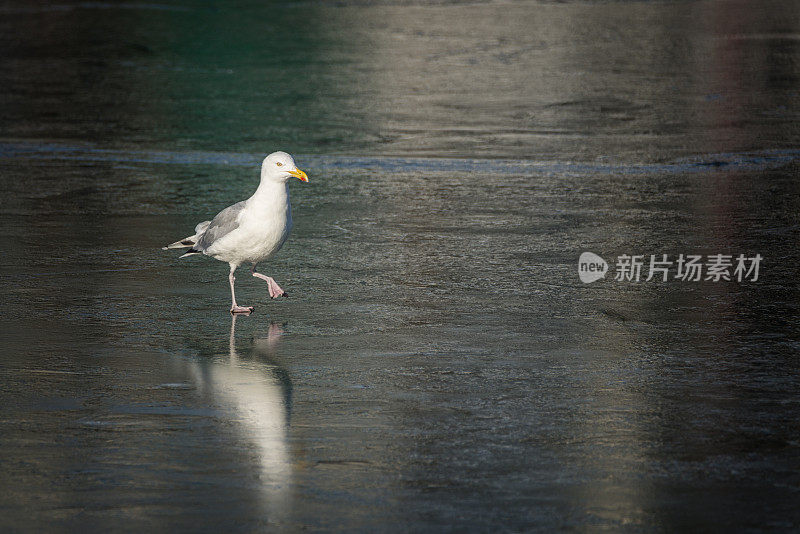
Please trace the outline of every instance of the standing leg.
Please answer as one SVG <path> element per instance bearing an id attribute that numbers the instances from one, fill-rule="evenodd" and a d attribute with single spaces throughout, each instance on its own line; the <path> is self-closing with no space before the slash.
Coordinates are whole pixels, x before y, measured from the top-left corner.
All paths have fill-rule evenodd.
<path id="1" fill-rule="evenodd" d="M 249 313 L 253 311 L 253 307 L 238 306 L 235 298 L 234 283 L 235 281 L 234 272 L 238 266 L 238 265 L 231 263 L 230 268 L 229 280 L 230 284 L 232 300 L 232 304 L 230 312 L 233 314 L 238 313 Z"/>
<path id="2" fill-rule="evenodd" d="M 288 293 L 282 290 L 278 284 L 270 277 L 262 274 L 255 271 L 256 265 L 254 264 L 251 269 L 251 272 L 253 276 L 261 279 L 266 281 L 268 284 L 269 293 L 271 298 L 288 297 Z"/>

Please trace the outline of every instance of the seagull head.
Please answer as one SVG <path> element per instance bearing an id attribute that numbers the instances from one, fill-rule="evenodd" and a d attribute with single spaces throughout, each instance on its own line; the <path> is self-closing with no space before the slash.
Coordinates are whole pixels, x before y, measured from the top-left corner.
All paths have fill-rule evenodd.
<path id="1" fill-rule="evenodd" d="M 262 164 L 262 180 L 267 179 L 273 181 L 284 183 L 292 177 L 295 177 L 304 182 L 308 182 L 308 178 L 305 172 L 297 168 L 292 156 L 285 152 L 279 151 L 268 155 L 264 160 Z"/>

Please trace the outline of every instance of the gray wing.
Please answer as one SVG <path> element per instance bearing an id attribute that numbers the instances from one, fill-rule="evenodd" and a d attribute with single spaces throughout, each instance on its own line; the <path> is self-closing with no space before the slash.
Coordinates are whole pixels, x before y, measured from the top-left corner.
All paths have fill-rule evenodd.
<path id="1" fill-rule="evenodd" d="M 212 220 L 193 248 L 197 250 L 204 251 L 210 247 L 213 243 L 234 230 L 240 225 L 237 221 L 239 215 L 245 206 L 245 201 L 241 201 L 223 210 L 218 214 Z"/>

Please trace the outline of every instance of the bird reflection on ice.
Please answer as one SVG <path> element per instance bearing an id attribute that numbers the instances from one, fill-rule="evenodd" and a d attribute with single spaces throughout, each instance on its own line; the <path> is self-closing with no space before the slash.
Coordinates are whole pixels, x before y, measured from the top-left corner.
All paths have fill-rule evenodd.
<path id="1" fill-rule="evenodd" d="M 229 362 L 194 367 L 195 381 L 201 394 L 209 395 L 222 409 L 234 411 L 235 425 L 244 441 L 256 451 L 260 467 L 260 489 L 263 495 L 266 513 L 270 522 L 281 522 L 289 512 L 289 487 L 291 479 L 290 453 L 287 439 L 291 398 L 291 382 L 285 372 L 277 366 L 266 363 L 274 357 L 275 349 L 284 330 L 276 324 L 270 324 L 267 339 L 256 341 L 252 353 L 241 357 L 236 351 L 235 328 L 237 316 L 233 315 L 229 343 Z"/>

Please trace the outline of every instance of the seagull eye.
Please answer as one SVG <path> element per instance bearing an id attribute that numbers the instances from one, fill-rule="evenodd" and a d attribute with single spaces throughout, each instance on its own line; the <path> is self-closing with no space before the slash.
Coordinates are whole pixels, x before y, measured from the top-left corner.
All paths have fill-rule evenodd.
<path id="1" fill-rule="evenodd" d="M 276 165 L 278 166 L 282 166 L 283 164 L 279 162 L 277 162 Z"/>

